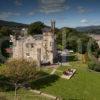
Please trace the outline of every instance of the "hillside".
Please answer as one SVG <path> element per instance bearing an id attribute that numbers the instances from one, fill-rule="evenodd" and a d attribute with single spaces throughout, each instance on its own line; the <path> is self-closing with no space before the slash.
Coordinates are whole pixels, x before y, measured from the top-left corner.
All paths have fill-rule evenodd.
<path id="1" fill-rule="evenodd" d="M 91 26 L 81 27 L 77 27 L 76 29 L 77 31 L 86 32 L 97 34 L 100 34 L 100 26 L 99 25 L 97 26 Z"/>
<path id="2" fill-rule="evenodd" d="M 12 28 L 10 27 L 27 27 L 27 25 L 25 24 L 14 22 L 7 21 L 1 20 L 0 21 L 0 27 L 5 26 Z"/>

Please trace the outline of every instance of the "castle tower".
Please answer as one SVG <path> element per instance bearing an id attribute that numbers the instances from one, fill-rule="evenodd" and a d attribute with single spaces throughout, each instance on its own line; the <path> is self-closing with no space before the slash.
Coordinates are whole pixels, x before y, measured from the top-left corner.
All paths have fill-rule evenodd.
<path id="1" fill-rule="evenodd" d="M 55 31 L 55 23 L 57 23 L 53 20 L 51 20 L 51 29 L 54 34 Z"/>
<path id="2" fill-rule="evenodd" d="M 43 33 L 43 38 L 44 42 L 43 40 L 44 47 L 43 45 L 44 49 L 44 55 L 45 53 L 44 57 L 48 59 L 49 59 L 50 63 L 53 64 L 53 60 L 55 56 L 55 48 L 54 50 L 55 46 L 55 34 L 54 36 L 55 28 L 55 21 L 53 20 L 51 20 L 51 28 L 44 28 Z"/>

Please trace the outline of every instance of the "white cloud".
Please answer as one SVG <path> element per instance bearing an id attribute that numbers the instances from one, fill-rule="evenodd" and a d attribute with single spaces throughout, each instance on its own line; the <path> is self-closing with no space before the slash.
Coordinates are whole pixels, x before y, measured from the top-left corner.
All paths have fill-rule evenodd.
<path id="1" fill-rule="evenodd" d="M 84 23 L 88 23 L 88 20 L 87 19 L 83 19 L 79 22 Z"/>
<path id="2" fill-rule="evenodd" d="M 68 10 L 70 7 L 66 5 L 66 0 L 39 0 L 40 2 L 40 9 L 39 7 L 40 12 L 49 13 L 59 12 L 64 10 Z"/>
<path id="3" fill-rule="evenodd" d="M 77 7 L 79 13 L 86 13 L 91 11 L 87 8 L 80 6 Z"/>
<path id="4" fill-rule="evenodd" d="M 0 19 L 5 20 L 12 16 L 20 16 L 20 13 L 10 12 L 0 12 Z"/>

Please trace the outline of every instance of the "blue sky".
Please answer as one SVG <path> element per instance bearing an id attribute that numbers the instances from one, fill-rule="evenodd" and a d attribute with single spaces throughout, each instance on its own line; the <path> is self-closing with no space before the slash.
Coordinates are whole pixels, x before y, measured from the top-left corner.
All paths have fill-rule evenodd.
<path id="1" fill-rule="evenodd" d="M 13 21 L 23 23 L 29 24 L 36 21 L 41 21 L 48 25 L 50 25 L 50 20 L 52 19 L 56 20 L 56 26 L 59 27 L 65 27 L 63 26 L 70 27 L 84 26 L 93 25 L 100 25 L 100 7 L 100 0 L 4 0 L 0 1 L 0 19 L 3 20 Z"/>

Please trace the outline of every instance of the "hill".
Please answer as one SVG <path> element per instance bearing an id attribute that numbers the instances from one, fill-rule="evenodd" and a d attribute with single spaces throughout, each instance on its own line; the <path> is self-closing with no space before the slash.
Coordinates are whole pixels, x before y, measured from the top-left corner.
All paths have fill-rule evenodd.
<path id="1" fill-rule="evenodd" d="M 100 34 L 100 25 L 96 26 L 91 26 L 79 27 L 76 28 L 77 31 L 85 32 L 97 34 Z"/>
<path id="2" fill-rule="evenodd" d="M 14 27 L 27 27 L 29 25 L 20 23 L 7 21 L 1 20 L 0 21 L 0 27 L 4 26 L 11 27 L 9 28 Z"/>

